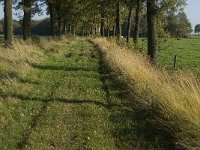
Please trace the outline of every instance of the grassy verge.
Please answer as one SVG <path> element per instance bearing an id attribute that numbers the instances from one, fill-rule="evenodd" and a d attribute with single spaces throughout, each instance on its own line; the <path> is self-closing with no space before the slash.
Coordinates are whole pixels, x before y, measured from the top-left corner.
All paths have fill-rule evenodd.
<path id="1" fill-rule="evenodd" d="M 140 127 L 143 131 L 148 126 L 151 132 L 146 132 L 146 134 L 152 135 L 152 132 L 158 133 L 157 140 L 160 141 L 167 140 L 173 143 L 172 148 L 168 145 L 170 149 L 176 148 L 185 149 L 197 149 L 200 147 L 199 142 L 200 144 L 200 113 L 199 109 L 200 105 L 200 91 L 199 93 L 200 85 L 199 80 L 193 74 L 184 72 L 174 73 L 170 73 L 156 69 L 149 64 L 147 60 L 140 54 L 134 53 L 129 50 L 121 48 L 114 43 L 111 43 L 104 39 L 96 39 L 95 42 L 98 43 L 110 62 L 110 65 L 117 70 L 123 75 L 124 79 L 130 90 L 130 94 L 134 97 L 132 106 L 138 115 L 140 122 Z"/>

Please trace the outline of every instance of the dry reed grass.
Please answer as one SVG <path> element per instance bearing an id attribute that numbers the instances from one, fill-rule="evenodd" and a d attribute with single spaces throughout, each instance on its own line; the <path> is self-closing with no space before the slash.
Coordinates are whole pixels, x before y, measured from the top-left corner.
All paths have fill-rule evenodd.
<path id="1" fill-rule="evenodd" d="M 170 134 L 174 139 L 174 143 L 178 148 L 185 149 L 200 149 L 200 83 L 198 78 L 194 74 L 187 72 L 180 71 L 176 72 L 169 72 L 153 67 L 143 55 L 136 52 L 130 51 L 129 49 L 120 47 L 115 43 L 102 38 L 98 38 L 93 40 L 94 43 L 98 44 L 100 48 L 104 53 L 111 66 L 115 66 L 129 82 L 127 83 L 133 93 L 139 95 L 140 99 L 140 104 L 142 104 L 145 108 L 150 110 L 154 108 L 156 113 L 148 119 L 162 128 Z"/>

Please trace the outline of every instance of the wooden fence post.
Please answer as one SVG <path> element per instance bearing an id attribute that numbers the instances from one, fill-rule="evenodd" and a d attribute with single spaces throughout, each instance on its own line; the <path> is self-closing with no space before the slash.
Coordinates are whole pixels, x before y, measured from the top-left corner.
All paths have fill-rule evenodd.
<path id="1" fill-rule="evenodd" d="M 173 69 L 176 69 L 177 59 L 177 54 L 176 56 L 175 54 L 174 59 Z"/>

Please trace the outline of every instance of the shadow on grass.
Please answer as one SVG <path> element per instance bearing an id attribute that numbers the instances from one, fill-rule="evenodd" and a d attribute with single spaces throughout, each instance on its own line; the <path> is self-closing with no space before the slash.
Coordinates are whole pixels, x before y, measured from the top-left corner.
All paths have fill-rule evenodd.
<path id="1" fill-rule="evenodd" d="M 47 99 L 38 97 L 32 97 L 21 95 L 9 95 L 1 94 L 0 96 L 4 98 L 5 99 L 9 97 L 14 98 L 21 99 L 19 100 L 26 101 L 40 102 L 47 103 L 52 102 L 56 102 L 68 104 L 91 104 L 107 108 L 110 107 L 110 105 L 107 104 L 102 102 L 88 99 L 82 99 L 84 100 L 76 99 L 70 99 L 54 98 L 45 98 Z M 113 104 L 111 106 L 118 106 L 119 105 Z"/>
<path id="2" fill-rule="evenodd" d="M 101 74 L 101 78 L 100 79 L 103 84 L 103 88 L 106 94 L 108 104 L 114 104 L 118 106 L 119 107 L 109 107 L 109 111 L 111 112 L 110 120 L 114 126 L 112 130 L 112 134 L 114 139 L 115 139 L 115 145 L 120 149 L 125 149 L 130 150 L 136 148 L 134 144 L 137 137 L 136 136 L 136 128 L 135 130 L 133 119 L 134 121 L 134 114 L 131 108 L 127 108 L 129 107 L 129 102 L 128 104 L 126 99 L 129 97 L 129 93 L 127 89 L 127 85 L 123 83 L 118 80 L 119 75 L 110 68 L 106 61 L 103 53 L 99 48 L 97 45 L 95 45 L 91 42 L 94 46 L 94 49 L 98 49 L 97 50 L 99 57 L 99 73 Z"/>
<path id="3" fill-rule="evenodd" d="M 38 81 L 34 81 L 30 79 L 22 78 L 17 79 L 20 81 L 18 82 L 31 84 L 39 85 L 41 83 Z"/>
<path id="4" fill-rule="evenodd" d="M 45 102 L 44 104 L 40 109 L 38 113 L 34 116 L 33 116 L 28 128 L 24 131 L 22 140 L 19 142 L 17 144 L 16 148 L 19 149 L 24 149 L 28 143 L 28 141 L 30 138 L 32 131 L 32 130 L 36 128 L 38 124 L 40 119 L 45 112 L 47 111 L 48 105 L 47 106 Z"/>
<path id="5" fill-rule="evenodd" d="M 63 66 L 58 66 L 44 65 L 32 64 L 32 67 L 37 69 L 44 70 L 60 71 L 84 71 L 93 72 L 98 71 L 92 68 L 82 67 L 77 67 L 69 66 L 71 67 Z"/>
<path id="6" fill-rule="evenodd" d="M 99 45 L 94 45 L 94 43 L 90 41 L 94 46 L 94 48 L 98 50 L 99 60 L 99 72 L 101 75 L 101 80 L 103 84 L 103 88 L 106 93 L 107 101 L 108 104 L 117 103 L 117 107 L 110 107 L 109 110 L 111 113 L 110 120 L 114 126 L 112 133 L 115 140 L 115 143 L 118 149 L 124 149 L 128 150 L 135 149 L 152 149 L 156 150 L 161 149 L 170 150 L 174 150 L 176 149 L 173 143 L 173 138 L 165 131 L 161 129 L 158 125 L 153 123 L 149 121 L 149 118 L 157 115 L 156 110 L 154 113 L 154 108 L 151 109 L 147 108 L 140 108 L 139 105 L 140 102 L 138 101 L 139 97 L 133 93 L 130 93 L 129 87 L 128 87 L 126 82 L 118 79 L 120 73 L 112 72 L 112 70 L 106 62 L 105 58 L 103 53 L 98 46 Z M 113 101 L 112 97 L 116 97 L 118 101 Z"/>
<path id="7" fill-rule="evenodd" d="M 106 100 L 109 105 L 111 104 L 111 97 L 109 89 L 109 87 L 106 82 L 107 78 L 107 77 L 109 73 L 110 72 L 106 66 L 107 65 L 103 62 L 105 62 L 101 53 L 100 52 L 101 51 L 97 51 L 99 52 L 99 69 L 98 70 L 100 75 L 100 79 L 102 83 L 102 88 L 104 91 L 106 95 Z"/>
<path id="8" fill-rule="evenodd" d="M 28 144 L 28 139 L 29 141 L 32 132 L 37 126 L 39 122 L 41 117 L 46 111 L 48 107 L 48 103 L 53 102 L 57 102 L 67 104 L 82 105 L 80 104 L 95 105 L 98 107 L 103 107 L 107 109 L 113 107 L 117 107 L 119 106 L 112 104 L 114 105 L 109 104 L 109 105 L 105 103 L 98 101 L 87 99 L 81 99 L 83 100 L 77 99 L 71 99 L 53 98 L 46 98 L 32 97 L 21 95 L 10 95 L 0 94 L 0 96 L 6 99 L 6 98 L 10 97 L 19 99 L 23 101 L 30 101 L 37 102 L 41 102 L 43 103 L 41 107 L 37 113 L 37 114 L 32 117 L 32 121 L 30 123 L 28 128 L 24 131 L 22 140 L 18 143 L 16 148 L 19 149 L 24 149 L 27 144 Z"/>

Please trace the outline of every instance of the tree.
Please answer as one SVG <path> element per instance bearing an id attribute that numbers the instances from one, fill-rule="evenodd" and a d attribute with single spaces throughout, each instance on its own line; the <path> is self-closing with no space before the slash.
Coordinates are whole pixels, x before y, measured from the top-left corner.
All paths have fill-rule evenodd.
<path id="1" fill-rule="evenodd" d="M 55 14 L 55 10 L 53 1 L 49 0 L 47 0 L 47 3 L 50 16 L 51 30 L 52 36 L 55 36 L 55 27 L 56 29 L 55 25 L 56 27 Z"/>
<path id="2" fill-rule="evenodd" d="M 13 39 L 13 30 L 12 15 L 12 0 L 4 0 L 4 41 L 6 46 L 12 45 Z"/>
<path id="3" fill-rule="evenodd" d="M 22 17 L 21 13 L 17 13 L 15 14 L 19 19 L 24 18 L 22 19 L 22 23 L 23 39 L 26 40 L 27 40 L 31 38 L 31 17 L 35 15 L 36 14 L 42 14 L 43 12 L 42 7 L 44 6 L 45 2 L 45 0 L 17 0 L 13 1 L 13 3 L 14 6 L 15 12 L 23 10 L 21 11 L 23 11 L 23 15 Z"/>
<path id="4" fill-rule="evenodd" d="M 179 37 L 188 37 L 188 35 L 190 35 L 192 31 L 192 29 L 191 24 L 187 18 L 187 15 L 183 12 L 179 12 L 177 16 L 178 20 L 178 25 L 179 27 L 177 31 Z"/>
<path id="5" fill-rule="evenodd" d="M 127 30 L 127 37 L 126 35 L 127 38 L 126 39 L 128 44 L 130 36 L 131 25 L 131 21 L 133 9 L 133 7 L 134 3 L 133 5 L 134 0 L 130 0 L 129 7 L 128 6 L 129 12 L 128 17 Z"/>
<path id="6" fill-rule="evenodd" d="M 191 24 L 187 18 L 186 14 L 184 12 L 180 12 L 177 14 L 170 14 L 166 17 L 167 19 L 167 24 L 165 28 L 165 30 L 166 30 L 173 36 L 178 38 L 181 37 L 188 37 L 188 36 L 192 31 L 192 29 Z"/>
<path id="7" fill-rule="evenodd" d="M 100 20 L 100 33 L 102 37 L 105 35 L 105 20 L 106 20 L 105 16 L 106 10 L 106 5 L 105 7 L 106 2 L 104 1 L 100 1 L 98 5 L 99 6 L 100 16 L 101 17 Z"/>
<path id="8" fill-rule="evenodd" d="M 98 18 L 100 17 L 100 29 L 101 36 L 110 36 L 112 30 L 112 35 L 116 36 L 115 32 L 116 34 L 116 15 L 117 17 L 116 11 L 116 7 L 113 7 L 113 3 L 116 6 L 117 1 L 111 0 L 110 1 L 106 0 L 95 0 L 97 1 L 92 4 L 95 4 L 96 2 L 96 8 L 92 6 L 89 6 L 93 8 L 95 16 L 94 21 L 97 23 L 95 23 L 98 27 Z M 97 9 L 96 13 L 95 10 L 95 9 Z M 98 14 L 100 14 L 100 16 L 99 16 Z"/>
<path id="9" fill-rule="evenodd" d="M 200 29 L 200 24 L 197 24 L 195 27 L 195 28 L 194 32 L 199 34 L 198 35 L 199 37 Z"/>
<path id="10" fill-rule="evenodd" d="M 32 12 L 31 5 L 31 0 L 24 0 L 22 1 L 23 5 L 23 9 L 24 13 L 23 20 L 23 39 L 26 40 L 30 39 L 31 35 L 31 10 Z"/>
<path id="11" fill-rule="evenodd" d="M 148 40 L 148 54 L 152 62 L 155 62 L 157 49 L 157 30 L 156 32 L 157 22 L 158 18 L 157 17 L 159 14 L 159 19 L 162 19 L 163 14 L 165 14 L 168 12 L 174 12 L 182 8 L 185 4 L 185 0 L 147 0 L 147 16 Z"/>
<path id="12" fill-rule="evenodd" d="M 60 33 L 60 28 L 64 31 L 68 30 L 69 33 L 77 33 L 80 35 L 97 35 L 106 36 L 115 35 L 115 30 L 118 35 L 120 38 L 121 20 L 123 20 L 123 14 L 124 14 L 120 8 L 121 7 L 122 8 L 121 4 L 124 4 L 125 0 L 121 0 L 117 1 L 113 0 L 108 1 L 106 0 L 90 0 L 86 1 L 74 0 L 46 0 L 46 2 L 48 6 L 48 12 L 50 15 L 52 30 L 53 35 L 57 34 L 58 36 Z M 113 3 L 115 7 L 111 7 L 113 6 Z M 125 10 L 125 8 L 122 9 Z"/>
<path id="13" fill-rule="evenodd" d="M 144 1 L 142 0 L 143 1 L 139 0 L 136 0 L 136 7 L 135 18 L 135 22 L 134 33 L 133 40 L 137 48 L 138 42 L 140 29 L 140 25 L 141 15 L 141 9 L 143 8 L 141 8 L 143 4 Z"/>
<path id="14" fill-rule="evenodd" d="M 148 26 L 147 24 L 148 32 L 148 56 L 149 56 L 151 61 L 154 62 L 155 60 L 157 49 L 157 43 L 156 39 L 157 41 L 156 24 L 156 0 L 147 0 L 147 18 Z"/>
<path id="15" fill-rule="evenodd" d="M 116 21 L 115 19 L 116 23 L 116 35 L 118 42 L 120 40 L 121 32 L 120 18 L 120 0 L 117 0 L 116 3 L 116 7 L 115 5 L 116 9 Z"/>
<path id="16" fill-rule="evenodd" d="M 60 0 L 58 0 L 56 3 L 55 10 L 56 8 L 57 22 L 58 26 L 57 30 L 58 28 L 57 35 L 60 36 L 61 36 L 61 32 L 62 22 L 62 8 L 61 7 L 62 5 Z"/>

